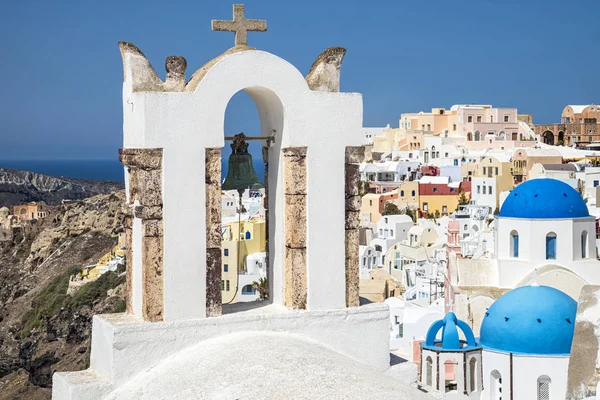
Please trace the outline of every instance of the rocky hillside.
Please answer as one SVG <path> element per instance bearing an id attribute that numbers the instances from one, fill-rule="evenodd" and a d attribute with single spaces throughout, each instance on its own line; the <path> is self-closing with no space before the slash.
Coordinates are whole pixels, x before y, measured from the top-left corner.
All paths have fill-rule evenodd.
<path id="1" fill-rule="evenodd" d="M 43 201 L 50 205 L 59 205 L 63 199 L 78 200 L 90 197 L 99 194 L 113 193 L 124 188 L 124 183 L 57 177 L 32 172 L 0 168 L 0 207 L 24 203 L 32 201 Z"/>
<path id="2" fill-rule="evenodd" d="M 88 284 L 71 296 L 65 294 L 73 267 L 93 264 L 116 244 L 123 217 L 121 210 L 124 199 L 124 191 L 95 196 L 87 199 L 63 204 L 52 218 L 37 221 L 14 237 L 12 242 L 0 242 L 0 399 L 50 399 L 53 372 L 86 369 L 89 363 L 89 357 L 92 316 L 97 313 L 120 312 L 124 310 L 123 288 L 125 279 L 123 271 L 109 272 L 94 282 Z"/>

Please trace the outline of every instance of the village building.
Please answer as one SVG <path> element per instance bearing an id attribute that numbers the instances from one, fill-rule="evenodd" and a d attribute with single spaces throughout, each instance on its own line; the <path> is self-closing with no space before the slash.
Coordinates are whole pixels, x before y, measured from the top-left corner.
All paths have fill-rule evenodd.
<path id="1" fill-rule="evenodd" d="M 543 124 L 535 125 L 535 131 L 542 139 L 543 143 L 551 145 L 578 146 L 576 147 L 585 148 L 595 142 L 600 142 L 600 106 L 592 104 L 587 105 L 566 105 L 561 114 L 561 122 L 552 124 Z"/>
<path id="2" fill-rule="evenodd" d="M 577 177 L 577 167 L 574 163 L 562 164 L 547 164 L 535 163 L 532 167 L 529 173 L 529 179 L 545 178 L 549 178 L 562 181 L 568 184 L 579 192 L 582 192 L 583 188 L 582 182 Z"/>
<path id="3" fill-rule="evenodd" d="M 401 209 L 406 209 L 408 208 L 416 210 L 419 206 L 419 181 L 405 181 L 398 187 L 397 192 L 397 197 L 395 200 L 395 204 Z"/>
<path id="4" fill-rule="evenodd" d="M 46 217 L 48 212 L 48 208 L 45 202 L 41 201 L 39 202 L 30 202 L 25 204 L 17 205 L 13 206 L 13 214 L 18 217 L 22 221 L 27 221 L 37 219 L 41 219 Z"/>
<path id="5" fill-rule="evenodd" d="M 471 183 L 472 189 L 471 198 L 477 205 L 490 207 L 493 211 L 500 208 L 500 193 L 504 191 L 510 191 L 514 185 L 512 172 L 513 164 L 510 158 L 510 154 L 504 153 L 495 153 L 483 157 L 479 163 L 475 174 L 472 178 Z"/>
<path id="6" fill-rule="evenodd" d="M 424 216 L 429 214 L 438 216 L 447 215 L 455 211 L 459 205 L 460 191 L 463 190 L 468 199 L 471 190 L 470 182 L 451 182 L 449 177 L 437 176 L 424 176 L 419 181 L 419 209 Z"/>
<path id="7" fill-rule="evenodd" d="M 257 293 L 252 284 L 267 276 L 266 271 L 266 220 L 246 220 L 238 223 L 238 221 L 227 223 L 222 230 L 222 271 L 221 288 L 223 303 L 229 304 L 239 302 L 253 301 L 257 299 Z"/>
<path id="8" fill-rule="evenodd" d="M 518 184 L 529 179 L 529 172 L 535 163 L 548 164 L 562 164 L 563 158 L 557 150 L 549 148 L 530 148 L 526 149 L 520 149 L 515 151 L 512 158 L 514 183 Z"/>

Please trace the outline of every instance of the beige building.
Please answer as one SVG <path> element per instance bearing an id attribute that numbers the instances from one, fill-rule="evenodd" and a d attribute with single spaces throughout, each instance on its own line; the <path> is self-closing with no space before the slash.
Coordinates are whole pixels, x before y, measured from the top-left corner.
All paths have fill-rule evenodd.
<path id="1" fill-rule="evenodd" d="M 549 178 L 566 181 L 570 179 L 575 179 L 577 170 L 576 166 L 573 164 L 547 164 L 535 163 L 532 167 L 529 172 L 529 179 L 544 178 Z"/>
<path id="2" fill-rule="evenodd" d="M 514 183 L 517 184 L 527 180 L 529 172 L 535 163 L 548 164 L 562 164 L 563 159 L 559 152 L 553 149 L 529 148 L 527 149 L 520 149 L 515 152 L 513 156 L 513 171 Z"/>
<path id="3" fill-rule="evenodd" d="M 24 221 L 29 220 L 45 218 L 47 215 L 48 210 L 45 202 L 28 202 L 30 203 L 19 205 L 13 206 L 13 214 L 17 216 L 19 219 Z"/>
<path id="4" fill-rule="evenodd" d="M 495 154 L 486 156 L 478 163 L 478 167 L 472 180 L 471 193 L 471 199 L 475 200 L 477 205 L 488 206 L 494 211 L 500 207 L 500 196 L 501 192 L 513 190 L 514 182 L 512 172 L 513 166 L 509 154 L 505 153 L 497 153 Z"/>
<path id="5" fill-rule="evenodd" d="M 417 209 L 419 205 L 419 181 L 405 181 L 396 191 L 398 196 L 395 201 L 397 206 L 401 209 L 405 209 L 409 207 Z"/>
<path id="6" fill-rule="evenodd" d="M 593 104 L 588 105 L 567 105 L 563 110 L 561 117 L 561 123 L 535 125 L 535 133 L 539 135 L 544 143 L 555 145 L 562 145 L 583 147 L 591 143 L 600 141 L 600 106 Z"/>

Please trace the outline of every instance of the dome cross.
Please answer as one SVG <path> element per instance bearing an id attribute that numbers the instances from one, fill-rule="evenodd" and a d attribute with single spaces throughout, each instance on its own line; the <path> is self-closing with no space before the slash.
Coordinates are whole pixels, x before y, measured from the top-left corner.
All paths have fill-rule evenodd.
<path id="1" fill-rule="evenodd" d="M 247 45 L 247 31 L 267 32 L 267 24 L 266 20 L 259 20 L 245 19 L 244 4 L 233 4 L 233 20 L 212 20 L 212 31 L 220 31 L 235 32 L 235 46 L 243 45 Z"/>

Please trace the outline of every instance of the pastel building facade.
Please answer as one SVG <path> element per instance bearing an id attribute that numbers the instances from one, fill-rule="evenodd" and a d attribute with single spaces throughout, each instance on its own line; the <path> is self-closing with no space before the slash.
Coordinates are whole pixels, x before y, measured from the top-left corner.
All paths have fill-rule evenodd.
<path id="1" fill-rule="evenodd" d="M 500 206 L 500 193 L 512 189 L 514 184 L 511 172 L 512 167 L 512 163 L 509 156 L 505 154 L 497 154 L 484 157 L 479 163 L 472 181 L 472 198 L 477 205 L 487 206 L 494 210 Z"/>

